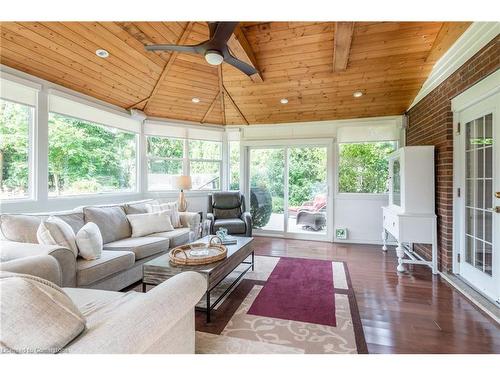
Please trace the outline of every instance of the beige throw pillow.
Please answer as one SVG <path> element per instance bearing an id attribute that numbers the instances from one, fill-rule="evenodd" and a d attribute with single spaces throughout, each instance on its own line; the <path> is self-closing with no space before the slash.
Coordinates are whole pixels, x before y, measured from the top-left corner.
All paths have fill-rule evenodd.
<path id="1" fill-rule="evenodd" d="M 0 272 L 1 307 L 0 316 L 2 329 L 0 331 L 0 351 L 11 353 L 57 353 L 82 332 L 86 325 L 86 320 L 72 301 L 61 288 L 50 282 L 35 276 L 5 272 Z"/>
<path id="2" fill-rule="evenodd" d="M 82 227 L 76 234 L 76 242 L 80 256 L 87 260 L 92 260 L 100 258 L 102 253 L 103 245 L 103 239 L 98 226 L 94 222 L 89 222 Z"/>
<path id="3" fill-rule="evenodd" d="M 168 203 L 164 203 L 156 205 L 152 204 L 147 204 L 146 206 L 148 210 L 148 212 L 157 212 L 169 210 L 171 211 L 170 215 L 171 219 L 171 222 L 174 228 L 178 228 L 182 227 L 182 225 L 180 221 L 180 217 L 178 209 L 178 205 L 177 202 L 170 202 Z"/>
<path id="4" fill-rule="evenodd" d="M 72 250 L 76 258 L 78 254 L 78 247 L 77 249 L 75 234 L 71 226 L 60 218 L 51 215 L 48 219 L 42 221 L 39 226 L 37 232 L 37 239 L 40 244 L 49 245 L 57 245 Z"/>
<path id="5" fill-rule="evenodd" d="M 173 231 L 174 229 L 171 223 L 169 215 L 166 211 L 162 211 L 154 213 L 139 214 L 127 215 L 129 221 L 132 229 L 132 237 L 140 237 L 155 233 Z"/>

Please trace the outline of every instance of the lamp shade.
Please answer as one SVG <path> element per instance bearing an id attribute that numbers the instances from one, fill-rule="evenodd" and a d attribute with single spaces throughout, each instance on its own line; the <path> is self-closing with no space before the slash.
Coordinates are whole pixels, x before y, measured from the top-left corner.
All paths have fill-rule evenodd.
<path id="1" fill-rule="evenodd" d="M 177 179 L 177 188 L 183 190 L 188 190 L 192 188 L 192 181 L 190 176 L 179 176 Z"/>

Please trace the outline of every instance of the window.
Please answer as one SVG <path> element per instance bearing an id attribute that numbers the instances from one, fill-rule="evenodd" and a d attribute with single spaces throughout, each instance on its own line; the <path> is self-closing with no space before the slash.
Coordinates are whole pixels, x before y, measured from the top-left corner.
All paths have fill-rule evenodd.
<path id="1" fill-rule="evenodd" d="M 148 167 L 148 189 L 151 191 L 172 190 L 176 189 L 176 177 L 183 174 L 183 164 L 184 140 L 152 136 L 148 136 L 147 141 Z"/>
<path id="2" fill-rule="evenodd" d="M 392 141 L 390 142 L 341 143 L 339 145 L 338 178 L 338 189 L 339 193 L 387 193 L 388 167 L 387 156 L 395 150 L 398 142 Z"/>
<path id="3" fill-rule="evenodd" d="M 229 147 L 229 190 L 240 190 L 240 141 L 228 141 Z"/>
<path id="4" fill-rule="evenodd" d="M 192 140 L 154 136 L 147 136 L 148 163 L 148 189 L 151 191 L 176 190 L 176 177 L 186 174 L 188 170 L 192 178 L 192 190 L 220 190 L 221 178 L 221 164 L 222 146 L 221 142 L 198 140 Z"/>
<path id="5" fill-rule="evenodd" d="M 136 191 L 137 162 L 137 135 L 99 124 L 53 113 L 49 114 L 49 196 L 59 196 L 83 194 Z"/>
<path id="6" fill-rule="evenodd" d="M 192 181 L 193 190 L 220 190 L 221 182 L 221 172 L 222 146 L 221 142 L 197 140 L 189 140 L 188 143 L 189 169 Z"/>
<path id="7" fill-rule="evenodd" d="M 0 181 L 0 199 L 13 199 L 26 198 L 30 196 L 29 190 L 30 160 L 30 132 L 33 127 L 34 111 L 34 107 L 2 99 L 0 99 L 0 166 L 1 170 Z"/>

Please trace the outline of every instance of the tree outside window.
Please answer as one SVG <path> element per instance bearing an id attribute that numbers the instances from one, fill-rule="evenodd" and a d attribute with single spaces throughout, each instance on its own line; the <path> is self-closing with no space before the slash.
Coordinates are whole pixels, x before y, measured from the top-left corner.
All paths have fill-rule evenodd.
<path id="1" fill-rule="evenodd" d="M 387 183 L 388 179 L 388 155 L 395 151 L 397 146 L 396 142 L 392 141 L 390 142 L 340 143 L 339 145 L 338 176 L 338 189 L 339 193 L 370 193 L 375 194 L 382 193 L 386 193 L 388 189 Z"/>
<path id="2" fill-rule="evenodd" d="M 0 99 L 0 199 L 14 199 L 25 198 L 29 196 L 29 134 L 32 127 L 34 115 L 34 108 L 30 106 Z"/>

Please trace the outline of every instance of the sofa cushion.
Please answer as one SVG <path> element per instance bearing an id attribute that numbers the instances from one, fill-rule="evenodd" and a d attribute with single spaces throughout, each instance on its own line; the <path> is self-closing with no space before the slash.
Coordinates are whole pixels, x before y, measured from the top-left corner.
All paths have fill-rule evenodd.
<path id="1" fill-rule="evenodd" d="M 233 218 L 235 219 L 219 219 L 214 222 L 214 231 L 216 231 L 222 227 L 227 229 L 230 234 L 242 234 L 246 233 L 246 225 L 244 221 L 238 218 Z"/>
<path id="2" fill-rule="evenodd" d="M 89 222 L 80 229 L 76 235 L 76 241 L 78 248 L 78 254 L 83 258 L 87 260 L 91 260 L 99 258 L 101 255 L 103 247 L 103 243 L 102 236 L 100 232 L 99 228 L 95 223 Z"/>
<path id="3" fill-rule="evenodd" d="M 60 218 L 52 216 L 41 222 L 37 231 L 37 238 L 39 243 L 45 245 L 56 245 L 70 249 L 74 253 L 75 259 L 78 255 L 78 251 L 75 234 L 71 226 Z"/>
<path id="4" fill-rule="evenodd" d="M 129 202 L 123 204 L 123 207 L 127 215 L 132 214 L 137 214 L 146 213 L 148 212 L 147 205 L 148 204 L 159 204 L 157 200 L 151 199 L 147 199 L 145 200 Z"/>
<path id="5" fill-rule="evenodd" d="M 121 206 L 97 207 L 92 206 L 83 208 L 85 223 L 94 222 L 99 228 L 105 244 L 111 242 L 130 237 L 131 235 L 131 229 L 124 210 Z"/>
<path id="6" fill-rule="evenodd" d="M 37 235 L 37 231 L 41 221 L 40 217 L 31 215 L 15 214 L 4 214 L 0 216 L 0 227 L 4 238 L 10 241 L 28 243 L 38 243 Z"/>
<path id="7" fill-rule="evenodd" d="M 169 239 L 158 236 L 154 236 L 155 234 L 148 237 L 140 237 L 128 238 L 108 243 L 104 245 L 104 250 L 115 251 L 129 251 L 135 253 L 135 259 L 138 260 L 144 258 L 168 249 L 169 247 Z"/>
<path id="8" fill-rule="evenodd" d="M 77 286 L 85 286 L 91 284 L 116 273 L 123 271 L 131 267 L 135 261 L 135 257 L 133 252 L 125 251 L 107 251 L 103 250 L 99 259 L 91 260 L 78 259 L 77 264 Z"/>
<path id="9" fill-rule="evenodd" d="M 57 353 L 82 332 L 85 328 L 86 321 L 76 306 L 61 288 L 52 283 L 38 277 L 28 275 L 5 272 L 0 272 L 0 283 L 2 292 L 1 305 L 1 318 L 2 328 L 0 332 L 0 343 L 1 351 L 17 353 Z"/>
<path id="10" fill-rule="evenodd" d="M 169 215 L 168 211 L 161 211 L 159 212 L 138 214 L 126 215 L 132 229 L 132 237 L 141 237 L 158 232 L 163 232 L 175 230 L 171 223 L 170 215 Z"/>
<path id="11" fill-rule="evenodd" d="M 190 235 L 191 231 L 190 228 L 177 228 L 172 231 L 155 233 L 147 237 L 161 237 L 169 240 L 169 248 L 171 248 L 188 243 L 190 240 Z"/>

